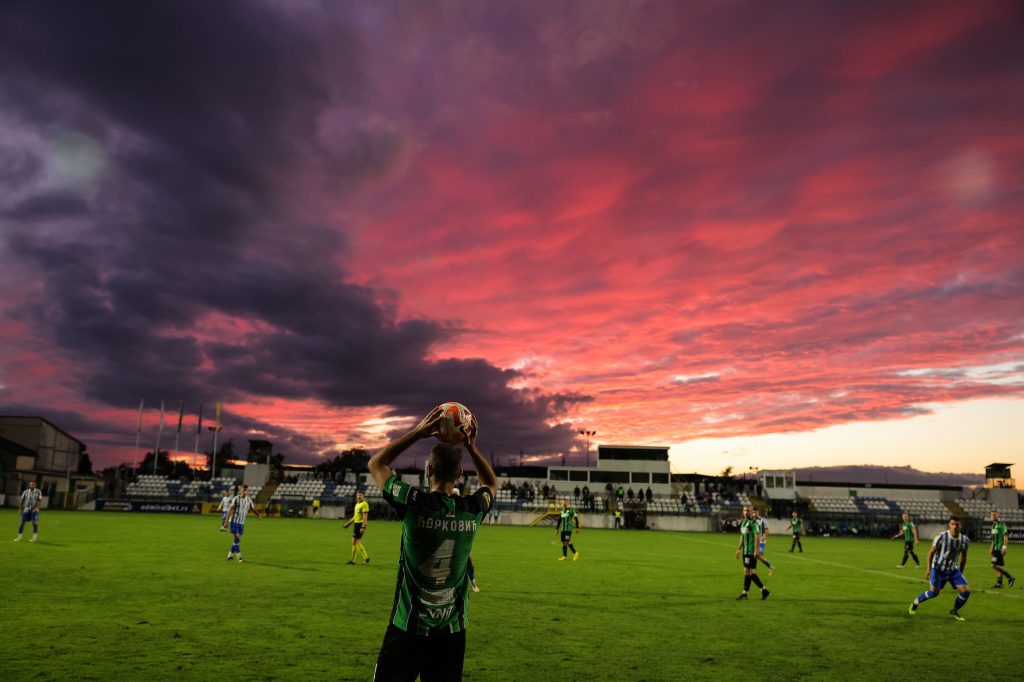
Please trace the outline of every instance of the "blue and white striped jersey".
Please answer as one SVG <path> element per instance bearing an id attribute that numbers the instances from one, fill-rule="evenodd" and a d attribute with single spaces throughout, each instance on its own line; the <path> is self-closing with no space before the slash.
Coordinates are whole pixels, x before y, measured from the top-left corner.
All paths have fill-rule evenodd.
<path id="1" fill-rule="evenodd" d="M 219 505 L 218 510 L 223 512 L 227 512 L 230 506 L 230 504 L 233 498 L 229 494 L 222 497 Z"/>
<path id="2" fill-rule="evenodd" d="M 22 493 L 21 498 L 22 512 L 32 512 L 41 499 L 42 493 L 40 489 L 36 488 L 37 489 L 27 489 Z"/>
<path id="3" fill-rule="evenodd" d="M 763 518 L 758 518 L 756 521 L 757 525 L 758 533 L 761 537 L 765 536 L 768 530 L 768 525 L 767 521 Z"/>
<path id="4" fill-rule="evenodd" d="M 959 568 L 959 556 L 968 550 L 969 538 L 963 533 L 954 538 L 948 530 L 937 535 L 933 541 L 933 545 L 936 549 L 932 563 L 933 568 L 945 571 Z"/>
<path id="5" fill-rule="evenodd" d="M 255 507 L 255 503 L 253 499 L 247 496 L 236 495 L 231 500 L 230 506 L 233 510 L 228 520 L 232 523 L 244 524 L 248 513 Z"/>

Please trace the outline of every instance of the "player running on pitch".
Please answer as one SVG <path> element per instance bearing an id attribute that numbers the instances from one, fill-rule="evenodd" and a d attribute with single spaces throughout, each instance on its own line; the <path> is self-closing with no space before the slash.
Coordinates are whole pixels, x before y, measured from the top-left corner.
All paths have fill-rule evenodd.
<path id="1" fill-rule="evenodd" d="M 891 539 L 896 540 L 902 536 L 904 540 L 904 551 L 901 564 L 896 567 L 902 569 L 906 564 L 908 557 L 912 557 L 916 565 L 920 567 L 920 562 L 914 550 L 919 541 L 918 532 L 915 524 L 910 520 L 909 513 L 905 512 L 902 515 L 902 522 L 900 525 L 900 529 Z"/>
<path id="2" fill-rule="evenodd" d="M 226 560 L 230 560 L 236 555 L 238 563 L 243 563 L 240 547 L 241 538 L 244 533 L 244 526 L 247 515 L 250 511 L 259 519 L 260 515 L 252 498 L 248 496 L 248 485 L 243 485 L 239 494 L 233 497 L 229 505 L 227 519 L 230 525 L 230 531 L 233 537 L 233 541 Z"/>
<path id="3" fill-rule="evenodd" d="M 18 530 L 18 534 L 14 541 L 21 541 L 24 527 L 26 522 L 31 522 L 33 527 L 33 534 L 29 542 L 36 542 L 38 538 L 38 524 L 39 512 L 42 496 L 42 492 L 36 488 L 36 483 L 34 480 L 29 482 L 28 487 L 21 495 L 19 508 L 21 513 L 20 524 Z"/>
<path id="4" fill-rule="evenodd" d="M 961 532 L 962 524 L 958 516 L 950 516 L 947 529 L 934 538 L 927 560 L 928 567 L 925 576 L 929 581 L 929 589 L 919 595 L 911 604 L 908 610 L 910 615 L 915 615 L 920 604 L 937 596 L 947 582 L 953 585 L 958 591 L 953 608 L 949 613 L 955 620 L 964 621 L 959 612 L 969 599 L 971 593 L 967 582 L 962 573 L 967 561 L 969 539 Z"/>
<path id="5" fill-rule="evenodd" d="M 769 570 L 769 576 L 774 575 L 775 570 L 773 565 L 765 557 L 767 538 L 769 534 L 769 529 L 767 520 L 762 517 L 756 507 L 752 509 L 752 516 L 757 526 L 758 534 L 758 560 L 766 565 Z"/>
<path id="6" fill-rule="evenodd" d="M 232 499 L 231 492 L 227 489 L 225 489 L 222 494 L 222 498 L 217 509 L 222 512 L 222 523 L 220 529 L 221 532 L 226 531 L 228 510 Z"/>
<path id="7" fill-rule="evenodd" d="M 758 542 L 759 536 L 756 521 L 752 518 L 751 507 L 745 506 L 742 510 L 742 519 L 740 523 L 740 541 L 736 553 L 736 558 L 740 560 L 741 554 L 744 570 L 744 587 L 742 592 L 736 599 L 740 601 L 747 601 L 751 582 L 760 588 L 762 600 L 767 599 L 770 593 L 756 574 L 758 551 Z"/>
<path id="8" fill-rule="evenodd" d="M 798 546 L 800 553 L 803 553 L 802 544 L 800 538 L 805 533 L 803 520 L 799 516 L 797 511 L 793 509 L 790 521 L 792 537 L 791 549 L 789 551 L 791 554 Z"/>
<path id="9" fill-rule="evenodd" d="M 1005 569 L 1004 560 L 1007 549 L 1007 527 L 999 520 L 999 511 L 993 510 L 990 517 L 993 523 L 991 530 L 992 542 L 989 552 L 992 568 L 999 574 L 993 588 L 1003 588 L 1003 578 L 1006 577 L 1008 587 L 1013 588 L 1016 579 Z"/>
<path id="10" fill-rule="evenodd" d="M 572 542 L 572 538 L 574 527 L 578 532 L 579 528 L 579 518 L 576 509 L 570 506 L 567 499 L 563 499 L 558 521 L 556 525 L 561 537 L 563 556 L 559 558 L 559 562 L 567 559 L 567 553 L 570 549 L 573 553 L 573 562 L 579 559 L 579 553 L 575 548 Z"/>

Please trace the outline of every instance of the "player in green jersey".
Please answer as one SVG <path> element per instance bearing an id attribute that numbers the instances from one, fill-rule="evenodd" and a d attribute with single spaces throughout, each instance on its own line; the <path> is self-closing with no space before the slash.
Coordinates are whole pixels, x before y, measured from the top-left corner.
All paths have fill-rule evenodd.
<path id="1" fill-rule="evenodd" d="M 989 553 L 991 557 L 991 565 L 998 575 L 994 588 L 1002 588 L 1004 576 L 1007 580 L 1008 587 L 1014 587 L 1015 579 L 1005 568 L 1004 564 L 1007 547 L 1007 527 L 999 520 L 999 511 L 993 510 L 991 514 L 992 526 L 991 532 L 992 542 Z"/>
<path id="2" fill-rule="evenodd" d="M 566 560 L 568 550 L 573 551 L 573 561 L 578 560 L 579 554 L 572 542 L 573 529 L 574 524 L 577 531 L 579 530 L 579 518 L 576 509 L 570 506 L 568 500 L 563 498 L 562 507 L 556 527 L 560 534 L 562 545 L 563 556 L 559 558 L 560 562 Z"/>
<path id="3" fill-rule="evenodd" d="M 430 451 L 426 469 L 431 491 L 424 492 L 401 480 L 391 468 L 392 462 L 416 441 L 437 435 L 442 410 L 435 408 L 409 432 L 388 444 L 371 458 L 368 467 L 384 498 L 399 513 L 403 526 L 395 597 L 390 619 L 378 657 L 373 679 L 377 681 L 408 680 L 461 680 L 465 653 L 470 585 L 467 564 L 476 532 L 493 503 L 497 480 L 493 470 L 476 445 L 477 426 L 470 428 L 465 444 L 481 485 L 471 496 L 453 496 L 453 484 L 461 475 L 462 448 L 456 443 L 437 442 Z"/>
<path id="4" fill-rule="evenodd" d="M 761 589 L 762 600 L 767 599 L 770 593 L 756 574 L 757 561 L 759 556 L 758 545 L 760 535 L 757 524 L 752 515 L 750 507 L 746 506 L 742 510 L 742 519 L 740 523 L 740 541 L 736 553 L 736 559 L 742 558 L 744 570 L 744 587 L 742 592 L 736 599 L 740 601 L 747 601 L 751 582 Z"/>
<path id="5" fill-rule="evenodd" d="M 902 515 L 902 521 L 900 525 L 900 530 L 890 539 L 895 540 L 902 537 L 904 541 L 904 550 L 902 563 L 896 567 L 902 569 L 906 564 L 908 557 L 912 557 L 916 565 L 920 566 L 919 558 L 913 550 L 919 541 L 918 532 L 915 524 L 910 521 L 909 513 L 905 512 Z"/>
<path id="6" fill-rule="evenodd" d="M 791 548 L 788 552 L 792 553 L 796 547 L 799 547 L 799 552 L 803 552 L 802 544 L 800 538 L 804 533 L 804 525 L 803 521 L 799 516 L 797 511 L 793 509 L 790 521 L 792 536 Z"/>

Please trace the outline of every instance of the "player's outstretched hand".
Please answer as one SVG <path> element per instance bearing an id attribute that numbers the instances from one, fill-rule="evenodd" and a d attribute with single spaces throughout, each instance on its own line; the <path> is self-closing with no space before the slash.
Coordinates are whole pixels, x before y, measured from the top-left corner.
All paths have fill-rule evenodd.
<path id="1" fill-rule="evenodd" d="M 420 439 L 437 436 L 438 431 L 438 425 L 440 421 L 442 413 L 440 406 L 437 406 L 421 420 L 417 426 L 412 430 L 418 439 Z"/>

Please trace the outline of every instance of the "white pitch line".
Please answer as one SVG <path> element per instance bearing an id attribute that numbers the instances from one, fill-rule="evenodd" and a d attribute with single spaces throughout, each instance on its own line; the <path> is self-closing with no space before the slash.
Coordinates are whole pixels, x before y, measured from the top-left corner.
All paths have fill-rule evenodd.
<path id="1" fill-rule="evenodd" d="M 911 578 L 910 574 L 898 575 L 879 570 L 847 565 L 808 557 L 801 557 L 795 554 L 793 558 L 836 567 L 869 573 L 906 581 L 909 580 L 928 584 L 927 580 L 923 578 Z M 978 591 L 988 594 L 997 594 L 1002 597 L 1021 600 L 1024 596 L 1020 596 L 1003 591 L 999 591 L 989 588 L 971 588 L 971 592 Z M 732 547 L 732 545 L 684 536 L 687 539 L 697 542 L 722 547 Z"/>

